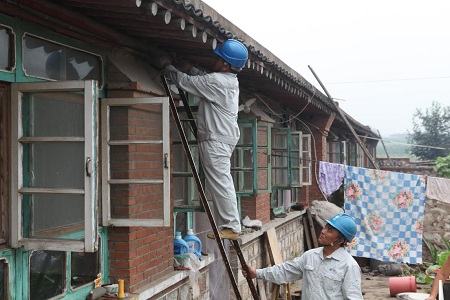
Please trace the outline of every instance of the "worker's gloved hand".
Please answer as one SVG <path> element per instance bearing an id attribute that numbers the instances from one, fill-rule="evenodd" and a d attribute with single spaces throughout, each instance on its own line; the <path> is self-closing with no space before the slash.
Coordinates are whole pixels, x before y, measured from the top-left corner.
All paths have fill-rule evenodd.
<path id="1" fill-rule="evenodd" d="M 193 67 L 193 64 L 190 63 L 184 60 L 178 60 L 174 61 L 174 66 L 180 71 L 185 73 L 189 73 Z"/>
<path id="2" fill-rule="evenodd" d="M 166 56 L 159 56 L 161 57 L 157 57 L 154 61 L 155 66 L 161 69 L 163 69 L 169 65 L 173 64 L 172 63 L 172 61 L 170 57 Z"/>

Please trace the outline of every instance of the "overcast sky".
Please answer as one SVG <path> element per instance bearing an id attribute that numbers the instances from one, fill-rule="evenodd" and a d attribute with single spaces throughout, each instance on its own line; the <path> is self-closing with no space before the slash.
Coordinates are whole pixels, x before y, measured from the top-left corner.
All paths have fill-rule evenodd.
<path id="1" fill-rule="evenodd" d="M 450 106 L 450 0 L 419 1 L 415 0 L 382 0 L 374 1 L 354 0 L 350 1 L 322 0 L 280 0 L 276 1 L 256 0 L 203 0 L 209 5 L 265 47 L 304 77 L 312 84 L 321 90 L 320 86 L 307 65 L 311 66 L 333 98 L 337 99 L 341 108 L 362 124 L 370 126 L 380 131 L 382 136 L 411 131 L 413 115 L 417 108 L 423 111 L 431 106 L 431 101 L 436 101 L 446 106 Z"/>

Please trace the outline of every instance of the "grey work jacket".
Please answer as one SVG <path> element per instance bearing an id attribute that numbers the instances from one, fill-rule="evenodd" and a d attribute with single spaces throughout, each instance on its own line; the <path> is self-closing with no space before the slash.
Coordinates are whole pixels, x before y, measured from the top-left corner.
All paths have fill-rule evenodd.
<path id="1" fill-rule="evenodd" d="M 198 142 L 206 140 L 214 140 L 235 146 L 239 140 L 240 132 L 237 122 L 238 116 L 239 90 L 239 85 L 236 74 L 232 73 L 214 73 L 197 75 L 193 76 L 181 72 L 171 65 L 164 69 L 164 74 L 172 80 L 178 87 L 187 92 L 195 95 L 201 97 L 197 114 L 197 120 L 198 134 L 197 138 Z M 201 73 L 197 69 L 193 68 L 192 72 Z"/>
<path id="2" fill-rule="evenodd" d="M 277 284 L 282 284 L 293 281 L 302 279 L 302 300 L 363 300 L 361 289 L 361 274 L 360 267 L 350 254 L 344 248 L 339 248 L 327 257 L 323 258 L 323 247 L 308 250 L 301 256 L 294 259 L 275 266 L 256 270 L 256 277 L 260 279 L 264 279 Z"/>

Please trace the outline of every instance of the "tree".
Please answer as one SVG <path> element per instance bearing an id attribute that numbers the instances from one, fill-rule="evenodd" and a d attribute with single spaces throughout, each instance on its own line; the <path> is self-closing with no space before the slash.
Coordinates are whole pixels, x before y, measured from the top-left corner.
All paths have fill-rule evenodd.
<path id="1" fill-rule="evenodd" d="M 424 113 L 419 109 L 417 109 L 413 116 L 413 132 L 410 136 L 410 142 L 416 146 L 411 148 L 411 153 L 423 160 L 436 160 L 437 157 L 446 157 L 450 152 L 450 107 L 443 106 L 439 103 L 433 100 L 431 107 L 426 109 Z M 430 147 L 422 147 L 424 146 L 432 146 Z"/>
<path id="2" fill-rule="evenodd" d="M 449 155 L 445 157 L 437 157 L 436 162 L 436 166 L 435 164 L 434 169 L 439 177 L 450 178 L 450 155 Z"/>

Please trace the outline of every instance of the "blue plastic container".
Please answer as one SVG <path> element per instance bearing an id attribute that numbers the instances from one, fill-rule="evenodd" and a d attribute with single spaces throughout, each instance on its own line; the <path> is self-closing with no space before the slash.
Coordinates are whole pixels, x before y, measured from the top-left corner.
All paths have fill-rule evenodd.
<path id="1" fill-rule="evenodd" d="M 176 232 L 174 242 L 174 255 L 180 255 L 189 253 L 189 247 L 187 243 L 183 240 L 181 236 L 181 232 Z"/>
<path id="2" fill-rule="evenodd" d="M 185 235 L 184 239 L 187 243 L 189 247 L 189 252 L 194 253 L 200 260 L 201 258 L 201 256 L 202 244 L 200 240 L 197 236 L 195 236 L 192 229 L 188 229 L 186 236 Z"/>

